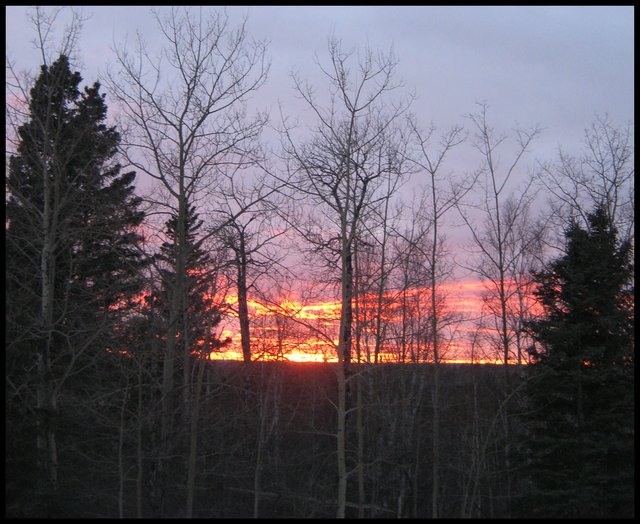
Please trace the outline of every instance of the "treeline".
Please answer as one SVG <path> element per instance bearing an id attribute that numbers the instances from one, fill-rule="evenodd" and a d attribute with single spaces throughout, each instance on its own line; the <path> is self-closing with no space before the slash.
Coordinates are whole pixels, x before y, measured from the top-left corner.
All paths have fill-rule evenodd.
<path id="1" fill-rule="evenodd" d="M 334 517 L 337 491 L 335 459 L 336 387 L 335 364 L 255 363 L 248 367 L 238 362 L 213 362 L 206 364 L 199 432 L 198 473 L 194 488 L 194 517 L 218 518 L 231 517 Z M 129 361 L 118 368 L 114 361 L 105 372 L 117 388 L 98 410 L 87 410 L 87 390 L 70 387 L 60 408 L 60 443 L 70 443 L 61 447 L 59 496 L 56 500 L 57 515 L 69 517 L 168 516 L 183 517 L 188 488 L 185 455 L 189 431 L 183 427 L 163 481 L 152 460 L 159 442 L 150 419 L 152 405 L 144 391 L 143 408 L 139 406 L 140 389 L 122 379 L 123 367 L 135 377 L 134 364 Z M 355 365 L 348 393 L 347 467 L 351 474 L 346 515 L 350 517 L 423 517 L 431 514 L 431 483 L 433 452 L 431 446 L 433 365 Z M 441 517 L 500 516 L 505 514 L 504 486 L 505 472 L 501 430 L 505 413 L 501 408 L 502 373 L 498 366 L 449 365 L 442 370 L 444 406 L 441 417 L 444 438 L 438 451 L 442 466 L 438 504 Z M 11 492 L 15 516 L 27 516 L 30 509 L 28 490 Z M 36 476 L 34 467 L 17 471 L 12 468 L 7 472 L 26 480 Z"/>
<path id="2" fill-rule="evenodd" d="M 243 24 L 234 29 L 222 12 L 204 16 L 183 8 L 155 18 L 167 42 L 158 61 L 143 45 L 115 49 L 116 68 L 104 80 L 120 116 L 118 127 L 108 125 L 106 97 L 99 82 L 85 88 L 72 60 L 82 20 L 75 15 L 58 48 L 48 39 L 56 17 L 36 7 L 33 18 L 44 62 L 36 79 L 20 77 L 15 64 L 8 63 L 8 148 L 6 218 L 6 418 L 6 517 L 329 516 L 385 517 L 520 516 L 612 517 L 633 515 L 633 127 L 618 127 L 599 117 L 585 133 L 585 151 L 579 158 L 564 153 L 524 179 L 521 163 L 541 129 L 517 129 L 498 163 L 497 152 L 508 139 L 490 127 L 486 103 L 468 117 L 469 130 L 457 125 L 437 138 L 435 128 L 422 128 L 395 80 L 396 56 L 366 50 L 355 57 L 335 39 L 329 40 L 326 98 L 296 74 L 293 89 L 315 117 L 315 127 L 303 131 L 283 116 L 280 152 L 268 152 L 259 139 L 269 119 L 264 113 L 248 116 L 247 103 L 267 80 L 266 44 L 250 40 Z M 487 285 L 483 314 L 466 344 L 500 358 L 502 367 L 444 366 L 451 347 L 460 343 L 460 317 L 443 290 L 457 266 L 475 272 Z M 337 365 L 301 366 L 255 362 L 264 354 L 283 356 L 290 341 L 310 336 L 334 349 Z M 338 326 L 300 315 L 286 300 L 295 291 L 303 299 L 332 296 L 340 302 Z M 232 313 L 238 317 L 243 363 L 213 363 L 206 357 L 230 344 L 220 334 L 221 320 Z M 452 213 L 466 224 L 475 249 L 462 263 L 455 261 L 443 232 Z M 450 175 L 444 166 L 467 139 L 479 153 L 479 168 L 468 175 Z M 411 205 L 402 205 L 400 188 L 413 176 L 425 184 Z M 272 324 L 254 326 L 248 310 L 251 301 L 270 311 Z M 391 346 L 406 367 L 380 364 L 380 355 Z M 134 183 L 140 174 L 155 183 L 149 195 L 137 195 Z M 539 212 L 536 197 L 540 187 L 550 199 L 548 209 Z M 297 252 L 299 272 L 286 259 Z M 295 286 L 301 276 L 316 287 Z"/>

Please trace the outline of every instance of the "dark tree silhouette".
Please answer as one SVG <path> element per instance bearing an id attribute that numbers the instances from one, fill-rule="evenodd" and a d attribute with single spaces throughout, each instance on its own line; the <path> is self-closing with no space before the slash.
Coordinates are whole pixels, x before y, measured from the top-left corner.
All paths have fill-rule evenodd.
<path id="1" fill-rule="evenodd" d="M 21 496 L 34 497 L 35 503 L 29 505 L 36 514 L 54 516 L 59 481 L 58 446 L 56 439 L 59 414 L 58 401 L 67 382 L 92 381 L 92 373 L 100 373 L 98 362 L 108 357 L 106 349 L 117 346 L 119 334 L 115 326 L 122 321 L 135 295 L 141 288 L 140 272 L 146 262 L 139 247 L 141 239 L 138 229 L 144 217 L 133 187 L 135 172 L 121 173 L 121 167 L 114 159 L 120 138 L 115 128 L 106 126 L 107 107 L 98 82 L 80 91 L 81 74 L 72 71 L 68 57 L 62 54 L 54 63 L 44 65 L 29 94 L 27 119 L 16 131 L 18 143 L 16 151 L 9 159 L 6 216 L 7 395 L 9 406 L 16 400 L 28 412 L 26 433 L 19 436 L 10 432 L 19 425 L 8 424 L 8 441 L 25 440 L 37 443 L 37 493 L 21 491 Z"/>
<path id="2" fill-rule="evenodd" d="M 630 241 L 617 241 L 617 231 L 609 220 L 605 206 L 598 206 L 588 217 L 588 230 L 573 222 L 566 232 L 566 253 L 534 276 L 537 286 L 536 295 L 544 309 L 544 316 L 528 325 L 538 346 L 532 348 L 534 360 L 527 388 L 530 410 L 524 419 L 529 434 L 526 471 L 531 484 L 524 510 L 528 516 L 567 517 L 633 517 L 633 405 L 633 279 Z"/>
<path id="3" fill-rule="evenodd" d="M 166 369 L 166 359 L 174 358 L 176 362 L 169 367 L 173 370 L 172 389 L 162 392 L 163 400 L 170 396 L 167 404 L 173 407 L 170 413 L 171 422 L 165 445 L 174 460 L 156 454 L 157 468 L 160 475 L 159 488 L 153 498 L 159 514 L 165 514 L 169 493 L 177 491 L 172 487 L 176 476 L 183 474 L 185 462 L 182 454 L 189 448 L 187 468 L 189 512 L 193 510 L 193 486 L 195 470 L 199 410 L 204 370 L 208 354 L 229 343 L 216 337 L 214 332 L 222 317 L 222 311 L 216 295 L 219 265 L 203 245 L 204 237 L 201 231 L 203 222 L 199 217 L 193 204 L 187 208 L 184 226 L 184 241 L 180 242 L 178 212 L 174 213 L 166 224 L 165 239 L 156 258 L 161 288 L 147 300 L 156 310 L 157 317 L 153 328 L 164 338 L 176 333 L 174 354 L 170 353 L 164 347 L 161 358 Z M 177 300 L 184 306 L 177 317 L 171 316 L 171 305 Z M 184 286 L 176 286 L 176 274 L 182 266 L 184 273 Z M 184 256 L 183 267 L 179 262 L 180 256 Z M 183 293 L 179 298 L 174 297 L 175 293 Z M 180 401 L 176 398 L 179 393 L 182 397 Z"/>

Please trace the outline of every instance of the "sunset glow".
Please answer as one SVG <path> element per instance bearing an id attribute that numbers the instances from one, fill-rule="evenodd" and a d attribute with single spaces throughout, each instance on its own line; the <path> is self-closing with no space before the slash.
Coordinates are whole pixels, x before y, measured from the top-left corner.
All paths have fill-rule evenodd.
<path id="1" fill-rule="evenodd" d="M 338 331 L 340 312 L 340 301 L 319 301 L 304 303 L 294 297 L 284 297 L 277 303 L 266 304 L 253 300 L 248 302 L 251 327 L 252 361 L 337 362 Z M 498 364 L 504 361 L 499 349 L 491 350 L 489 340 L 497 334 L 493 326 L 479 326 L 477 322 L 483 315 L 485 284 L 479 281 L 465 281 L 440 286 L 438 295 L 447 298 L 441 310 L 440 361 L 444 363 L 469 363 Z M 418 334 L 429 329 L 430 289 L 412 289 L 404 292 L 390 291 L 383 298 L 383 339 L 377 362 L 432 362 L 429 341 Z M 360 344 L 360 362 L 373 362 L 376 296 L 359 297 L 360 322 L 354 321 L 352 333 L 352 361 L 358 361 L 357 340 Z M 210 360 L 242 360 L 241 339 L 236 310 L 237 300 L 236 295 L 228 295 L 225 300 L 229 308 L 216 336 L 221 339 L 229 338 L 232 342 L 220 350 L 211 352 L 209 356 Z M 393 333 L 401 331 L 403 299 L 405 319 L 411 329 L 418 329 L 416 343 L 400 343 Z M 528 311 L 539 310 L 530 297 L 526 299 Z M 419 318 L 415 316 L 416 303 L 422 311 Z M 517 363 L 515 356 L 510 362 Z"/>

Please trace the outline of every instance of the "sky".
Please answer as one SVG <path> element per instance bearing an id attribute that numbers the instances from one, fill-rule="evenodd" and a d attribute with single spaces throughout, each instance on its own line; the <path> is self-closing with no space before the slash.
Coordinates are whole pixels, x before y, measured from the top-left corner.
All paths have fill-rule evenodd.
<path id="1" fill-rule="evenodd" d="M 571 154 L 579 153 L 586 129 L 597 115 L 608 114 L 613 122 L 621 126 L 634 118 L 634 6 L 624 6 L 286 6 L 204 6 L 203 13 L 225 8 L 233 24 L 246 15 L 248 37 L 268 41 L 269 79 L 252 100 L 256 107 L 270 112 L 272 125 L 280 124 L 279 103 L 285 115 L 303 119 L 309 113 L 295 96 L 290 72 L 295 71 L 320 90 L 327 85 L 314 59 L 327 63 L 327 41 L 331 33 L 342 40 L 345 49 L 369 46 L 374 50 L 387 51 L 392 47 L 400 62 L 395 76 L 405 84 L 396 96 L 414 92 L 417 97 L 411 108 L 421 126 L 435 125 L 442 133 L 454 125 L 472 126 L 465 116 L 478 110 L 477 102 L 488 103 L 488 120 L 498 133 L 509 133 L 515 126 L 543 128 L 513 185 L 534 169 L 537 162 L 554 160 L 559 146 Z M 153 50 L 163 43 L 148 6 L 77 6 L 87 18 L 79 42 L 80 69 L 86 84 L 94 83 L 114 62 L 113 45 L 132 41 L 138 29 Z M 19 68 L 37 73 L 40 62 L 38 53 L 31 42 L 35 33 L 27 18 L 28 6 L 6 6 L 6 53 Z M 469 140 L 450 157 L 447 167 L 453 172 L 464 173 L 475 171 L 481 160 Z M 264 137 L 278 150 L 275 132 L 267 130 Z"/>
<path id="2" fill-rule="evenodd" d="M 269 81 L 260 92 L 260 102 L 277 118 L 277 103 L 291 101 L 293 90 L 289 73 L 295 69 L 304 77 L 320 81 L 313 57 L 326 58 L 327 40 L 332 31 L 348 47 L 369 45 L 374 49 L 387 50 L 392 46 L 400 61 L 398 72 L 408 90 L 414 90 L 418 97 L 412 109 L 425 126 L 431 121 L 443 129 L 464 121 L 464 115 L 475 111 L 475 102 L 486 101 L 490 109 L 489 115 L 496 128 L 507 130 L 517 122 L 525 126 L 540 124 L 546 129 L 535 147 L 545 157 L 560 144 L 569 149 L 577 146 L 594 115 L 608 113 L 614 121 L 623 123 L 634 117 L 634 8 L 630 6 L 543 6 L 537 7 L 493 6 L 226 6 L 232 21 L 248 15 L 248 35 L 256 39 L 268 41 L 271 66 Z M 83 75 L 87 84 L 104 72 L 108 63 L 113 61 L 111 46 L 140 30 L 151 45 L 161 41 L 147 6 L 80 6 L 88 17 L 79 40 Z M 36 72 L 39 65 L 38 55 L 30 43 L 34 34 L 25 14 L 30 8 L 26 6 L 6 6 L 6 52 L 22 68 Z M 208 5 L 204 11 L 221 8 Z"/>
<path id="3" fill-rule="evenodd" d="M 403 94 L 411 91 L 418 95 L 411 109 L 422 126 L 434 123 L 442 132 L 456 124 L 471 126 L 464 116 L 477 111 L 476 102 L 487 102 L 489 123 L 498 131 L 508 132 L 517 124 L 527 128 L 538 125 L 544 128 L 518 176 L 522 178 L 535 167 L 535 162 L 554 160 L 559 146 L 573 154 L 579 154 L 584 132 L 596 115 L 608 114 L 612 121 L 621 126 L 634 118 L 634 6 L 294 6 L 226 6 L 232 23 L 237 23 L 246 14 L 248 37 L 267 41 L 271 66 L 268 81 L 255 96 L 255 106 L 268 110 L 276 126 L 279 119 L 278 103 L 282 105 L 285 114 L 305 118 L 295 95 L 290 72 L 295 71 L 319 88 L 326 85 L 313 57 L 326 62 L 328 37 L 335 34 L 347 49 L 368 45 L 374 50 L 387 51 L 392 47 L 399 61 L 396 77 L 404 82 Z M 138 29 L 153 50 L 163 43 L 148 6 L 79 6 L 87 17 L 79 42 L 79 67 L 86 84 L 94 83 L 114 61 L 112 46 L 133 38 Z M 6 6 L 6 54 L 19 68 L 37 73 L 41 61 L 31 42 L 35 34 L 26 16 L 29 6 Z M 457 150 L 448 167 L 453 171 L 472 172 L 481 161 L 469 143 Z M 204 13 L 223 8 L 219 6 L 202 7 Z"/>

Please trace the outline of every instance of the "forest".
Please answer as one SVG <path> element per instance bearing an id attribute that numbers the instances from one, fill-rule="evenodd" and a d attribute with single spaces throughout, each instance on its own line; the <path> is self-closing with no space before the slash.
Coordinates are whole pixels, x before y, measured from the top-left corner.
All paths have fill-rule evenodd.
<path id="1" fill-rule="evenodd" d="M 251 39 L 244 25 L 233 26 L 224 12 L 177 9 L 154 19 L 164 38 L 163 55 L 152 54 L 142 41 L 114 48 L 115 67 L 88 85 L 73 61 L 83 19 L 75 14 L 59 42 L 51 41 L 56 12 L 35 8 L 31 17 L 43 64 L 33 76 L 20 73 L 19 64 L 7 62 L 5 242 L 6 518 L 634 518 L 634 127 L 597 115 L 586 130 L 580 155 L 563 152 L 526 173 L 524 163 L 543 129 L 518 127 L 504 134 L 493 128 L 488 103 L 445 132 L 423 124 L 395 76 L 398 57 L 366 47 L 352 53 L 333 35 L 317 65 L 327 83 L 317 86 L 293 72 L 293 94 L 309 111 L 313 123 L 302 127 L 292 115 L 280 114 L 275 151 L 264 143 L 271 116 L 253 109 L 255 96 L 269 81 L 268 45 Z M 462 271 L 482 283 L 481 314 L 470 319 L 453 290 Z M 478 165 L 463 174 L 449 167 L 463 143 L 471 142 Z M 449 231 L 454 218 L 471 238 L 470 250 L 458 258 Z M 320 362 L 302 362 L 293 355 L 321 355 Z M 413 176 L 424 184 L 406 189 Z"/>

